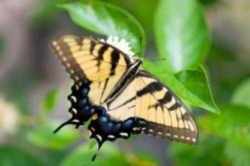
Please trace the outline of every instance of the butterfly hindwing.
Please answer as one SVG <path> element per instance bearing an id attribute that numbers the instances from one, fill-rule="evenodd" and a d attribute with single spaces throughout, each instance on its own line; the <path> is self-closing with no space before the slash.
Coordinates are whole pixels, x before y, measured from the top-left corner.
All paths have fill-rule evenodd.
<path id="1" fill-rule="evenodd" d="M 139 118 L 145 120 L 147 123 L 146 128 L 142 129 L 144 133 L 160 136 L 186 143 L 193 144 L 197 142 L 197 135 L 198 133 L 195 121 L 193 119 L 190 113 L 179 99 L 173 92 L 160 81 L 154 77 L 150 73 L 141 70 L 136 74 L 135 78 L 131 80 L 123 91 L 119 96 L 109 104 L 109 114 L 114 118 L 124 120 L 131 117 Z"/>

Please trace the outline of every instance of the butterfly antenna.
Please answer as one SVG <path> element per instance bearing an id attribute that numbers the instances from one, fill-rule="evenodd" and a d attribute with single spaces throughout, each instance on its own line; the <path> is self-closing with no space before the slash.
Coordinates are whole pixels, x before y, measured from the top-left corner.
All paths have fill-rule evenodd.
<path id="1" fill-rule="evenodd" d="M 55 130 L 54 131 L 53 133 L 56 133 L 66 125 L 69 124 L 74 124 L 72 122 L 73 118 L 72 118 L 67 121 L 63 123 Z"/>

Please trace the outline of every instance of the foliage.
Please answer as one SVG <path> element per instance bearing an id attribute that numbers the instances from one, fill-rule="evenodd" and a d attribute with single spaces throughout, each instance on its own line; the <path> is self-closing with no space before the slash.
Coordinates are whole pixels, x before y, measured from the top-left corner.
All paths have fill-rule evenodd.
<path id="1" fill-rule="evenodd" d="M 86 0 L 82 1 L 64 0 L 48 0 L 42 2 L 33 14 L 32 19 L 36 25 L 41 26 L 47 22 L 60 17 L 62 12 L 66 11 L 73 23 L 83 29 L 102 36 L 116 36 L 127 40 L 137 56 L 143 57 L 146 44 L 152 46 L 152 40 L 156 45 L 158 53 L 148 58 L 154 60 L 143 59 L 143 67 L 159 78 L 190 106 L 199 107 L 202 111 L 197 118 L 200 131 L 199 144 L 191 146 L 180 143 L 172 143 L 168 152 L 176 165 L 186 166 L 191 165 L 208 165 L 245 166 L 249 165 L 250 147 L 250 136 L 249 132 L 250 124 L 250 79 L 245 77 L 241 82 L 237 80 L 222 80 L 221 84 L 210 85 L 210 77 L 209 70 L 215 61 L 235 61 L 236 55 L 232 58 L 226 55 L 231 53 L 217 47 L 211 40 L 211 36 L 207 27 L 202 4 L 216 4 L 217 0 L 210 1 L 202 0 L 160 0 L 152 4 L 152 0 L 145 0 L 142 5 L 141 0 L 136 0 L 132 2 L 119 0 L 102 1 Z M 6 166 L 23 165 L 42 165 L 77 166 L 92 165 L 149 166 L 160 165 L 150 154 L 138 154 L 132 150 L 132 153 L 118 148 L 115 144 L 107 143 L 103 147 L 94 163 L 90 161 L 97 148 L 90 148 L 89 141 L 81 145 L 77 140 L 88 137 L 86 133 L 66 127 L 54 136 L 53 131 L 59 124 L 55 122 L 51 122 L 50 117 L 57 103 L 60 89 L 55 89 L 48 92 L 40 104 L 42 111 L 36 117 L 29 115 L 22 115 L 23 121 L 20 128 L 20 139 L 18 143 L 11 143 L 17 147 L 0 145 L 0 165 Z M 42 156 L 35 154 L 42 151 L 46 152 Z M 205 64 L 206 57 L 212 58 Z M 228 102 L 221 106 L 222 100 Z M 216 89 L 216 93 L 212 94 L 212 89 Z M 27 149 L 35 153 L 27 153 Z M 219 106 L 215 103 L 214 94 L 217 102 Z M 20 102 L 25 98 L 20 97 Z M 211 44 L 213 50 L 209 50 Z M 146 35 L 148 39 L 146 43 Z"/>
<path id="2" fill-rule="evenodd" d="M 219 115 L 208 115 L 200 119 L 199 123 L 200 123 L 201 127 L 219 136 L 234 142 L 242 145 L 243 146 L 248 146 L 250 149 L 250 141 L 249 143 L 250 138 L 250 134 L 248 131 L 249 126 L 250 128 L 250 123 L 249 119 L 250 115 L 250 110 L 246 107 L 238 105 L 226 105 L 221 107 L 222 111 L 223 112 Z"/>
<path id="3" fill-rule="evenodd" d="M 0 146 L 0 165 L 3 166 L 12 166 L 16 165 L 23 166 L 42 166 L 42 163 L 35 158 L 30 154 L 18 148 L 10 146 Z"/>
<path id="4" fill-rule="evenodd" d="M 226 157 L 231 165 L 234 166 L 248 166 L 250 162 L 250 157 L 249 159 L 250 154 L 250 150 L 249 147 L 240 146 L 232 142 L 228 142 L 226 145 L 225 149 L 225 153 Z"/>
<path id="5" fill-rule="evenodd" d="M 212 5 L 217 3 L 221 1 L 219 0 L 199 0 L 202 4 L 207 5 Z"/>
<path id="6" fill-rule="evenodd" d="M 53 134 L 53 132 L 59 125 L 59 123 L 57 123 L 53 122 L 53 123 L 40 124 L 40 125 L 31 130 L 30 131 L 27 135 L 27 140 L 33 144 L 40 147 L 47 148 L 57 149 L 59 150 L 71 144 L 80 137 L 79 133 L 73 130 L 68 127 L 66 127 L 60 132 L 56 134 Z"/>
<path id="7" fill-rule="evenodd" d="M 209 166 L 211 165 L 216 166 L 221 166 L 224 159 L 223 149 L 225 145 L 224 144 L 225 141 L 222 139 L 217 137 L 217 136 L 206 134 L 202 132 L 200 133 L 199 144 L 194 146 L 179 144 L 181 143 L 173 143 L 170 148 L 170 155 L 174 160 L 174 162 L 178 165 L 185 166 L 189 166 L 191 165 L 196 166 L 200 165 Z"/>
<path id="8" fill-rule="evenodd" d="M 194 69 L 198 67 L 204 61 L 207 54 L 210 43 L 210 38 L 203 14 L 203 10 L 196 0 L 188 0 L 184 1 L 180 0 L 172 1 L 174 0 L 161 0 L 158 6 L 155 16 L 155 20 L 154 27 L 155 25 L 156 42 L 159 52 L 159 58 L 164 59 L 163 62 L 165 66 L 165 70 L 169 73 L 175 73 L 189 69 Z"/>
<path id="9" fill-rule="evenodd" d="M 236 104 L 239 104 L 244 105 L 250 108 L 250 94 L 249 96 L 250 92 L 250 79 L 246 79 L 248 80 L 243 81 L 241 84 L 237 86 L 234 94 L 232 98 L 232 102 Z"/>
<path id="10" fill-rule="evenodd" d="M 171 146 L 170 152 L 173 157 L 176 161 L 177 165 L 206 165 L 205 162 L 208 165 L 223 165 L 242 166 L 249 165 L 250 160 L 249 160 L 250 148 L 250 132 L 249 134 L 250 123 L 249 119 L 250 113 L 250 109 L 244 106 L 238 105 L 229 104 L 221 107 L 222 113 L 219 115 L 210 114 L 199 119 L 199 128 L 203 130 L 200 134 L 200 140 L 197 146 L 193 147 L 176 143 Z"/>
<path id="11" fill-rule="evenodd" d="M 58 96 L 58 89 L 54 89 L 50 91 L 46 94 L 46 95 L 43 101 L 44 101 L 42 105 L 43 110 L 47 113 L 48 113 L 55 107 Z"/>
<path id="12" fill-rule="evenodd" d="M 196 70 L 188 70 L 175 74 L 177 75 L 172 75 L 168 74 L 165 70 L 165 66 L 160 63 L 158 64 L 145 60 L 144 63 L 144 68 L 148 69 L 149 70 L 154 74 L 156 75 L 167 85 L 179 96 L 190 104 L 194 106 L 197 106 L 213 112 L 219 112 L 219 110 L 216 105 L 213 98 L 210 87 L 208 77 L 207 77 L 205 69 L 202 67 Z M 160 67 L 155 68 L 156 65 Z"/>
<path id="13" fill-rule="evenodd" d="M 145 165 L 152 166 L 156 166 L 156 162 L 151 160 L 151 161 L 147 158 L 143 158 L 139 156 L 129 156 L 125 153 L 120 151 L 111 143 L 106 143 L 103 148 L 101 152 L 99 157 L 98 156 L 95 162 L 91 162 L 91 158 L 94 154 L 96 150 L 97 149 L 90 149 L 88 143 L 83 145 L 82 145 L 72 152 L 72 154 L 65 158 L 65 159 L 60 166 L 72 166 L 70 165 L 79 166 L 84 166 L 82 165 L 91 166 L 107 166 L 105 165 L 115 166 L 119 165 L 120 166 L 130 166 L 137 165 L 142 166 L 142 163 L 145 163 Z M 139 164 L 136 163 L 140 160 Z M 81 158 L 81 160 L 78 159 Z"/>
<path id="14" fill-rule="evenodd" d="M 59 5 L 59 7 L 66 9 L 69 13 L 71 17 L 74 22 L 82 27 L 90 30 L 94 32 L 108 36 L 117 36 L 124 39 L 129 42 L 132 48 L 132 51 L 138 55 L 142 54 L 144 47 L 144 42 L 145 38 L 143 30 L 140 25 L 135 18 L 125 11 L 115 6 L 109 4 L 97 2 L 89 1 L 85 1 L 83 2 L 79 2 L 67 3 Z"/>
<path id="15" fill-rule="evenodd" d="M 36 7 L 32 14 L 32 19 L 31 19 L 35 26 L 36 25 L 40 25 L 53 19 L 60 11 L 56 6 L 58 3 L 65 2 L 65 0 L 49 0 L 45 1 L 41 1 L 37 8 Z"/>

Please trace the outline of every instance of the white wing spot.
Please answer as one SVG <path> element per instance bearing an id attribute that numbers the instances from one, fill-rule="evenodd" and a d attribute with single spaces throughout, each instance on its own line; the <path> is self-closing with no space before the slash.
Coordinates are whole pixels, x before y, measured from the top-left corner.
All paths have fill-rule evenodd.
<path id="1" fill-rule="evenodd" d="M 96 136 L 99 141 L 101 142 L 102 141 L 102 137 L 98 134 Z"/>
<path id="2" fill-rule="evenodd" d="M 75 104 L 77 102 L 77 98 L 74 96 L 70 96 L 70 97 L 73 101 Z"/>
<path id="3" fill-rule="evenodd" d="M 186 109 L 185 111 L 184 107 L 181 107 L 180 109 L 183 115 L 186 113 Z"/>
<path id="4" fill-rule="evenodd" d="M 56 43 L 58 42 L 54 41 L 53 40 L 52 45 L 56 46 L 58 44 Z"/>
<path id="5" fill-rule="evenodd" d="M 153 131 L 154 133 L 153 129 L 149 129 L 148 131 L 152 133 Z"/>
<path id="6" fill-rule="evenodd" d="M 194 132 L 194 128 L 193 125 L 189 120 L 188 122 L 189 126 L 192 132 L 193 130 Z"/>
<path id="7" fill-rule="evenodd" d="M 72 110 L 72 112 L 76 114 L 77 112 L 78 111 L 74 108 L 70 109 Z"/>
<path id="8" fill-rule="evenodd" d="M 119 134 L 122 136 L 128 137 L 128 133 L 122 132 Z"/>
<path id="9" fill-rule="evenodd" d="M 71 65 L 68 63 L 64 64 L 69 68 Z"/>
<path id="10" fill-rule="evenodd" d="M 76 76 L 74 77 L 77 82 L 79 79 L 79 78 L 80 77 Z"/>
<path id="11" fill-rule="evenodd" d="M 61 57 L 62 61 L 66 61 L 68 59 L 65 57 Z"/>
<path id="12" fill-rule="evenodd" d="M 170 133 L 166 133 L 166 136 L 170 137 L 172 135 Z"/>
<path id="13" fill-rule="evenodd" d="M 108 138 L 113 139 L 116 137 L 113 135 L 108 135 Z"/>
<path id="14" fill-rule="evenodd" d="M 77 119 L 74 119 L 73 122 L 77 123 L 81 122 Z"/>
<path id="15" fill-rule="evenodd" d="M 162 135 L 163 133 L 159 131 L 158 134 L 158 135 Z"/>
<path id="16" fill-rule="evenodd" d="M 194 138 L 191 140 L 194 142 L 196 142 L 196 139 Z"/>
<path id="17" fill-rule="evenodd" d="M 58 50 L 58 54 L 59 56 L 63 56 L 63 52 L 61 50 Z M 66 58 L 65 57 L 62 58 L 62 60 L 64 60 L 65 62 Z M 65 60 L 64 59 L 65 59 Z"/>
<path id="18" fill-rule="evenodd" d="M 79 86 L 77 85 L 75 85 L 76 90 L 79 90 Z"/>
<path id="19" fill-rule="evenodd" d="M 139 131 L 141 129 L 137 127 L 135 127 L 134 126 L 133 131 Z"/>
<path id="20" fill-rule="evenodd" d="M 55 45 L 55 48 L 58 52 L 60 49 L 61 48 L 57 45 Z"/>

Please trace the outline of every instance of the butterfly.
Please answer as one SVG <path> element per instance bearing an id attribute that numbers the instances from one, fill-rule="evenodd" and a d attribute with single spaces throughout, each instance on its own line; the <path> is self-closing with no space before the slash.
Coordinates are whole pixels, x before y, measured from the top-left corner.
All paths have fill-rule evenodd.
<path id="1" fill-rule="evenodd" d="M 197 143 L 198 131 L 197 126 L 191 114 L 178 97 L 161 81 L 147 71 L 140 69 L 143 60 L 138 59 L 134 60 L 118 48 L 105 42 L 88 37 L 84 37 L 70 35 L 59 38 L 51 42 L 51 46 L 66 69 L 70 76 L 74 81 L 72 88 L 72 92 L 68 97 L 71 103 L 69 111 L 73 116 L 57 128 L 55 132 L 59 131 L 64 125 L 72 124 L 77 128 L 89 121 L 88 129 L 90 132 L 90 138 L 94 138 L 98 143 L 98 151 L 105 141 L 113 141 L 119 138 L 128 138 L 133 134 L 138 134 L 143 133 L 170 139 L 189 144 L 193 144 Z"/>

